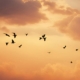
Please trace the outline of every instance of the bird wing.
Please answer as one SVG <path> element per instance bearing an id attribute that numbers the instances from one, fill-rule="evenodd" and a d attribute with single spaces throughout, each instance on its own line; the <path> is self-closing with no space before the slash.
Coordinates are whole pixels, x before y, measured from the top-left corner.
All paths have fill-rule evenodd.
<path id="1" fill-rule="evenodd" d="M 45 35 L 42 35 L 43 38 Z"/>
<path id="2" fill-rule="evenodd" d="M 25 34 L 28 35 L 28 34 L 29 33 Z"/>
<path id="3" fill-rule="evenodd" d="M 46 38 L 44 38 L 44 41 L 46 41 Z"/>
<path id="4" fill-rule="evenodd" d="M 22 45 L 19 45 L 20 48 Z"/>
<path id="5" fill-rule="evenodd" d="M 14 31 L 13 34 L 15 34 Z"/>
<path id="6" fill-rule="evenodd" d="M 43 39 L 41 37 L 38 39 Z"/>
<path id="7" fill-rule="evenodd" d="M 65 48 L 64 46 L 63 48 Z"/>
<path id="8" fill-rule="evenodd" d="M 11 37 L 10 36 L 10 35 L 7 34 L 7 36 Z"/>
<path id="9" fill-rule="evenodd" d="M 16 35 L 14 35 L 14 38 L 16 38 Z"/>
<path id="10" fill-rule="evenodd" d="M 6 45 L 8 45 L 8 42 L 6 42 Z"/>
<path id="11" fill-rule="evenodd" d="M 5 33 L 4 32 L 5 35 L 10 37 L 10 35 Z"/>
<path id="12" fill-rule="evenodd" d="M 13 42 L 14 42 L 13 38 L 12 41 Z"/>

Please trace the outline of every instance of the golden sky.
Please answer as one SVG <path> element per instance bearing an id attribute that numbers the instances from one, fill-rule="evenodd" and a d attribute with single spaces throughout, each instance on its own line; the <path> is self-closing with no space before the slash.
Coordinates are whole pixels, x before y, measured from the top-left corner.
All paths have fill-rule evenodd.
<path id="1" fill-rule="evenodd" d="M 75 51 L 76 48 L 80 49 L 80 0 L 0 0 L 0 80 L 80 80 L 80 51 Z M 43 35 L 44 34 L 46 34 L 47 40 L 44 42 L 43 40 L 39 40 L 39 37 Z M 18 35 L 16 39 L 13 38 L 12 33 L 13 32 L 14 32 Z M 6 33 L 10 34 L 11 37 L 7 37 L 2 33 Z M 16 43 L 15 44 L 11 44 L 11 39 L 14 39 Z M 5 42 L 9 42 L 9 45 L 7 46 L 6 47 Z M 66 49 L 63 49 L 63 46 L 67 45 Z M 20 48 L 17 47 L 21 44 L 22 44 L 22 47 Z M 25 36 L 25 33 L 28 33 L 28 36 Z M 74 61 L 73 62 L 71 65 L 70 61 Z M 46 53 L 48 52 L 52 52 L 50 54 Z"/>

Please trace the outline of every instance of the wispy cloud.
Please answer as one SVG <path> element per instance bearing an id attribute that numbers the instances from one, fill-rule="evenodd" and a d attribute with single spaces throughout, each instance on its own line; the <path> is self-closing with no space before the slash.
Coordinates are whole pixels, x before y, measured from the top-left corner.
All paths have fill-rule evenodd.
<path id="1" fill-rule="evenodd" d="M 47 10 L 54 14 L 58 14 L 67 15 L 71 15 L 76 13 L 80 13 L 79 10 L 71 8 L 72 7 L 67 7 L 63 5 L 58 5 L 54 0 L 53 2 L 49 1 L 43 1 L 45 7 L 46 6 L 47 6 Z"/>
<path id="2" fill-rule="evenodd" d="M 62 32 L 70 36 L 74 39 L 76 40 L 80 40 L 80 14 L 76 15 L 69 16 L 66 18 L 62 20 L 55 23 L 55 27 L 56 27 Z"/>

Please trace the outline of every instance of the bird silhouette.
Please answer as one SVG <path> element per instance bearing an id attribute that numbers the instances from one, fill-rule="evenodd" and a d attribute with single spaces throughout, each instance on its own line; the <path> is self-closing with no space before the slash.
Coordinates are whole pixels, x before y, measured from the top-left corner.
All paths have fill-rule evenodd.
<path id="1" fill-rule="evenodd" d="M 12 42 L 10 43 L 14 44 L 15 43 L 13 39 L 12 38 Z"/>
<path id="2" fill-rule="evenodd" d="M 26 37 L 28 34 L 27 32 Z"/>
<path id="3" fill-rule="evenodd" d="M 43 36 L 42 34 L 42 38 L 44 38 L 45 37 L 45 33 Z"/>
<path id="4" fill-rule="evenodd" d="M 78 49 L 75 50 L 78 51 Z"/>
<path id="5" fill-rule="evenodd" d="M 74 63 L 72 61 L 69 63 Z"/>
<path id="6" fill-rule="evenodd" d="M 23 45 L 19 45 L 19 49 L 21 46 Z"/>
<path id="7" fill-rule="evenodd" d="M 16 39 L 17 34 L 16 36 L 16 33 L 13 32 L 14 39 L 15 37 Z"/>
<path id="8" fill-rule="evenodd" d="M 66 48 L 66 44 L 63 48 L 65 49 Z"/>
<path id="9" fill-rule="evenodd" d="M 41 40 L 43 38 L 41 37 L 38 39 Z"/>
<path id="10" fill-rule="evenodd" d="M 5 33 L 4 34 L 9 37 L 10 37 L 10 35 Z"/>
<path id="11" fill-rule="evenodd" d="M 46 41 L 46 37 L 42 38 L 45 40 L 43 41 Z"/>
<path id="12" fill-rule="evenodd" d="M 6 42 L 6 45 L 8 45 L 8 42 Z"/>

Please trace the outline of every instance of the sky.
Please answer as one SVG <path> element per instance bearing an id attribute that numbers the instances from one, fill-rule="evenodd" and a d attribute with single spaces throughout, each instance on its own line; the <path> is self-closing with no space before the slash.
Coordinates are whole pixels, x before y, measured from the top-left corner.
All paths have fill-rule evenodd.
<path id="1" fill-rule="evenodd" d="M 0 0 L 0 80 L 80 80 L 80 51 L 75 51 L 76 48 L 80 49 L 80 0 Z M 46 34 L 46 41 L 42 40 L 39 40 L 39 36 L 40 37 L 44 34 Z M 14 39 L 12 32 L 15 32 L 17 35 L 18 36 Z M 11 44 L 11 41 L 13 38 L 16 43 L 15 44 Z M 6 33 L 10 35 L 10 37 L 5 36 L 3 33 Z M 66 49 L 64 49 L 62 48 L 66 45 L 67 46 Z M 10 43 L 6 46 L 5 43 L 8 42 Z M 20 48 L 17 46 L 21 45 L 22 43 L 22 47 Z M 28 36 L 24 35 L 28 32 Z M 70 61 L 74 62 L 71 65 Z M 51 52 L 50 54 L 47 52 Z"/>

